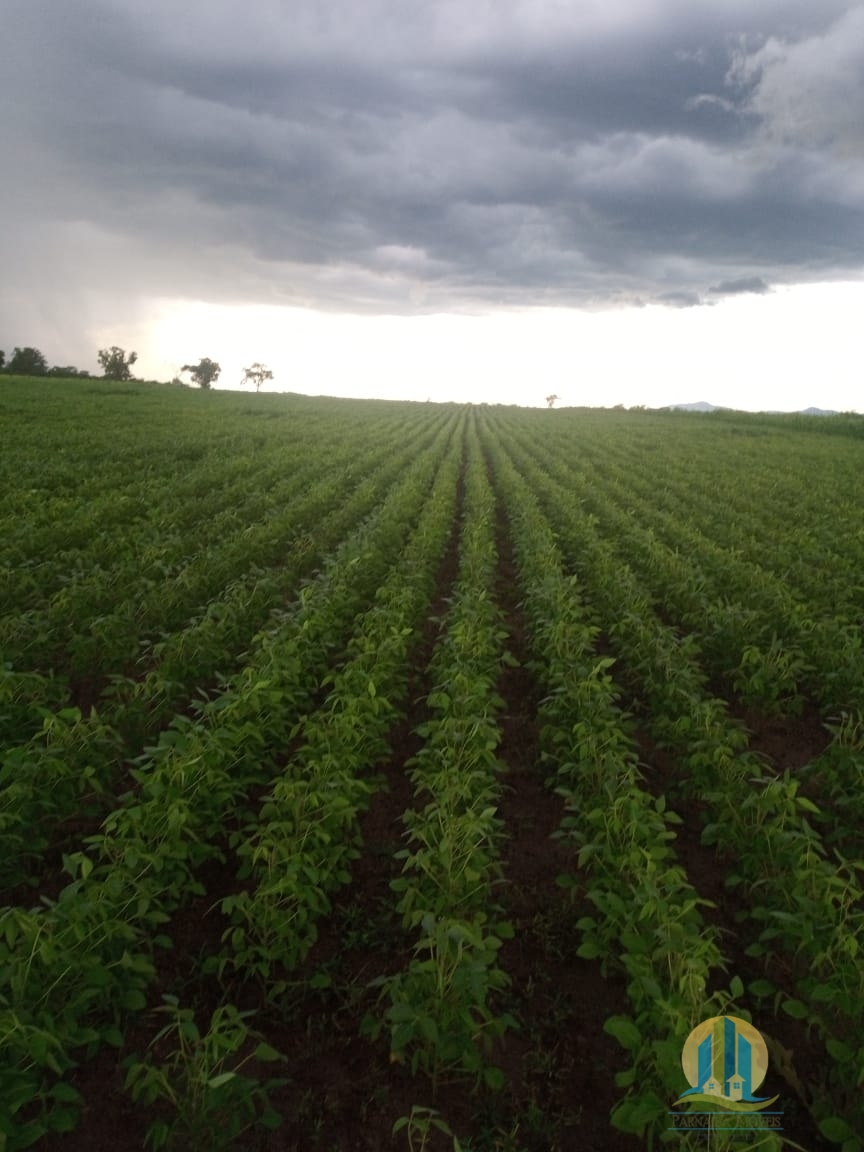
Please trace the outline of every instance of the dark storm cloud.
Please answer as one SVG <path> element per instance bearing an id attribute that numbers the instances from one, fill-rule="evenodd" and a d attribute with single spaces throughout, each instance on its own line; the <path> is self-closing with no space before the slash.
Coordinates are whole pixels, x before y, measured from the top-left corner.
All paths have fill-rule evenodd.
<path id="1" fill-rule="evenodd" d="M 0 254 L 8 271 L 0 295 L 6 322 L 38 326 L 63 312 L 73 326 L 108 299 L 133 303 L 156 296 L 307 304 L 325 308 L 395 312 L 548 303 L 588 306 L 657 302 L 678 306 L 780 283 L 857 276 L 864 262 L 864 89 L 864 11 L 844 0 L 711 0 L 701 5 L 625 0 L 569 6 L 536 0 L 421 3 L 390 0 L 174 3 L 127 0 L 8 0 L 4 17 L 7 56 L 0 74 L 0 132 L 6 180 L 0 188 Z"/>

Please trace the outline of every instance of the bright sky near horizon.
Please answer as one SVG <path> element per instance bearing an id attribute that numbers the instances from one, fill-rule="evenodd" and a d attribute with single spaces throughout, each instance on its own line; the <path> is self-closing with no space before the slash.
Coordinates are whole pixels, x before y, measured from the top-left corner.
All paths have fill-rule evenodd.
<path id="1" fill-rule="evenodd" d="M 10 49 L 0 75 L 0 154 L 10 178 L 0 183 L 0 349 L 34 344 L 54 363 L 96 369 L 96 349 L 113 344 L 138 351 L 137 375 L 166 379 L 204 355 L 222 363 L 220 386 L 237 387 L 245 365 L 260 359 L 275 372 L 274 388 L 313 394 L 541 404 L 554 392 L 562 405 L 659 405 L 700 400 L 749 409 L 827 408 L 864 411 L 857 342 L 864 300 L 864 4 L 855 0 L 499 0 L 255 0 L 238 13 L 229 0 L 75 0 L 6 0 L 3 39 Z"/>
<path id="2" fill-rule="evenodd" d="M 161 303 L 140 334 L 156 378 L 172 378 L 190 347 L 219 361 L 223 369 L 217 387 L 239 388 L 244 366 L 260 358 L 275 372 L 266 389 L 345 397 L 502 403 L 543 407 L 549 394 L 560 397 L 556 406 L 664 405 L 702 400 L 746 410 L 798 410 L 812 406 L 844 411 L 864 411 L 859 332 L 864 308 L 864 284 L 824 284 L 782 289 L 766 296 L 732 298 L 710 307 L 683 310 L 660 306 L 592 312 L 569 309 L 541 309 L 476 316 L 357 317 L 275 307 Z"/>

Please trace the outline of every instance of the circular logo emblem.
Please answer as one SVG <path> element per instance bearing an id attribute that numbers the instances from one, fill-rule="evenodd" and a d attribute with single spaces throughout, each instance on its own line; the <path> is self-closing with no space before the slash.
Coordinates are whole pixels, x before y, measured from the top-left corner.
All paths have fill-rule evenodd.
<path id="1" fill-rule="evenodd" d="M 768 1051 L 764 1039 L 753 1025 L 735 1016 L 721 1016 L 702 1021 L 688 1036 L 682 1052 L 682 1068 L 691 1088 L 680 1097 L 680 1101 L 699 1099 L 738 1111 L 759 1110 L 778 1098 L 760 1098 L 754 1094 L 766 1077 L 768 1065 Z"/>

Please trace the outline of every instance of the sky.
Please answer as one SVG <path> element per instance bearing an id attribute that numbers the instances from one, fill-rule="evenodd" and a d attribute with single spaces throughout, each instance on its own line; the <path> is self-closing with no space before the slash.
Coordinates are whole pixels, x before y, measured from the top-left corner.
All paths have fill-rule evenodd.
<path id="1" fill-rule="evenodd" d="M 272 388 L 312 394 L 540 404 L 552 393 L 562 405 L 664 404 L 700 400 L 742 408 L 794 409 L 809 406 L 864 411 L 857 343 L 864 294 L 864 4 L 838 0 L 318 0 L 4 0 L 0 109 L 0 348 L 37 345 L 52 363 L 96 369 L 96 350 L 114 344 L 138 351 L 137 375 L 165 380 L 206 355 L 223 365 L 219 386 L 239 387 L 243 367 L 261 360 L 275 372 Z"/>

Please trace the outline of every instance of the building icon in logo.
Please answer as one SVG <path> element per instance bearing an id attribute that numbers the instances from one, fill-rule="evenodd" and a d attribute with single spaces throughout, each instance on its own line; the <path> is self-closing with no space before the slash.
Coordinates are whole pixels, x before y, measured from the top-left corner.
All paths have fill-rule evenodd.
<path id="1" fill-rule="evenodd" d="M 767 1072 L 768 1060 L 767 1046 L 762 1036 L 750 1023 L 733 1016 L 711 1018 L 697 1026 L 687 1039 L 682 1055 L 682 1066 L 691 1088 L 680 1096 L 678 1103 L 700 1100 L 733 1107 L 735 1111 L 756 1111 L 762 1109 L 778 1098 L 757 1097 L 753 1094 L 763 1081 Z"/>

